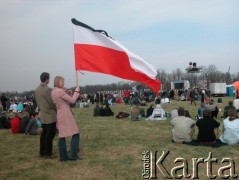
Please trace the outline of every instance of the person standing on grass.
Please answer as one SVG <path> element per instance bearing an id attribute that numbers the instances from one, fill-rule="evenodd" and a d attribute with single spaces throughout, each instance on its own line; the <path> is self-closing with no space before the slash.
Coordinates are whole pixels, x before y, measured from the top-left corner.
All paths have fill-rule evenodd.
<path id="1" fill-rule="evenodd" d="M 196 94 L 195 90 L 196 92 L 195 88 L 190 91 L 190 94 L 191 106 L 193 102 L 196 107 L 196 105 L 195 98 Z"/>
<path id="2" fill-rule="evenodd" d="M 197 117 L 198 119 L 202 119 L 203 117 L 203 113 L 206 108 L 204 103 L 202 101 L 201 104 L 199 108 L 198 109 L 198 113 Z"/>
<path id="3" fill-rule="evenodd" d="M 4 92 L 3 94 L 2 94 L 0 99 L 2 104 L 3 110 L 3 111 L 7 111 L 7 103 L 8 99 L 5 94 Z"/>
<path id="4" fill-rule="evenodd" d="M 56 76 L 54 80 L 54 87 L 51 93 L 52 99 L 56 106 L 57 110 L 57 127 L 59 131 L 59 137 L 58 144 L 60 157 L 60 161 L 74 160 L 78 160 L 79 158 L 78 154 L 80 137 L 79 130 L 78 128 L 71 109 L 70 107 L 70 103 L 73 103 L 72 104 L 76 102 L 78 97 L 79 97 L 79 90 L 80 90 L 79 86 L 76 87 L 74 92 L 72 96 L 69 95 L 64 88 L 64 78 L 60 76 Z M 66 142 L 65 138 L 68 137 L 72 137 L 71 139 L 71 143 L 69 153 L 69 156 L 67 152 Z"/>
<path id="5" fill-rule="evenodd" d="M 40 75 L 41 84 L 36 88 L 35 93 L 35 98 L 38 108 L 41 120 L 42 120 L 42 133 L 40 137 L 40 151 L 39 153 L 40 157 L 44 157 L 45 159 L 52 158 L 52 154 L 53 140 L 55 136 L 56 132 L 56 109 L 55 105 L 52 100 L 51 95 L 51 90 L 48 86 L 50 77 L 50 73 L 44 72 Z"/>

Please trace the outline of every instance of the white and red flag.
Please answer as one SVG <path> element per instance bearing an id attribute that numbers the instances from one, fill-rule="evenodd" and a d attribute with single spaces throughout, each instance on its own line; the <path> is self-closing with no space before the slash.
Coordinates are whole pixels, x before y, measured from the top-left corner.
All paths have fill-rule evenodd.
<path id="1" fill-rule="evenodd" d="M 75 66 L 76 70 L 83 70 L 113 75 L 114 76 L 125 79 L 144 83 L 149 86 L 157 95 L 160 87 L 160 82 L 155 77 L 157 73 L 156 69 L 152 65 L 148 63 L 140 57 L 131 52 L 121 44 L 117 41 L 108 35 L 105 31 L 101 30 L 96 30 L 89 26 L 83 23 L 76 20 L 77 19 L 72 19 L 73 26 L 74 30 L 74 42 L 75 62 Z"/>

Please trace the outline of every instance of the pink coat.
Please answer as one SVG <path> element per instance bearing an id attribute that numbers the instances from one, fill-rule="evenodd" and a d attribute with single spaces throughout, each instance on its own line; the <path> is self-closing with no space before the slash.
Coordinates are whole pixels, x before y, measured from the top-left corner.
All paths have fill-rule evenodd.
<path id="1" fill-rule="evenodd" d="M 79 95 L 80 94 L 75 92 L 72 97 L 68 95 L 64 89 L 54 87 L 51 93 L 52 99 L 56 106 L 57 110 L 57 116 L 56 127 L 58 128 L 59 132 L 59 137 L 68 137 L 73 135 L 79 133 L 79 130 L 77 126 L 74 118 L 69 104 L 71 103 L 75 103 Z"/>

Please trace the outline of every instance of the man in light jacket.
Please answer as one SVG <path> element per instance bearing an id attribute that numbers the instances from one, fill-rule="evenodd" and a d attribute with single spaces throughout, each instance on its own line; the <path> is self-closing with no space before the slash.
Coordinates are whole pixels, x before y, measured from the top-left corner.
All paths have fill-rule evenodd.
<path id="1" fill-rule="evenodd" d="M 192 137 L 194 133 L 195 129 L 195 124 L 196 122 L 190 118 L 189 117 L 185 117 L 185 112 L 184 108 L 180 107 L 178 109 L 178 115 L 180 116 L 175 117 L 171 120 L 171 124 L 173 127 L 172 131 L 173 137 L 173 141 L 176 142 L 190 142 L 192 141 Z"/>
<path id="2" fill-rule="evenodd" d="M 40 139 L 40 151 L 39 153 L 40 157 L 48 158 L 52 158 L 52 152 L 53 140 L 55 136 L 56 130 L 56 109 L 55 105 L 52 100 L 51 95 L 51 90 L 48 86 L 49 81 L 50 77 L 49 73 L 45 72 L 43 72 L 40 76 L 41 84 L 36 88 L 35 93 L 35 97 L 36 101 L 39 111 L 42 122 L 42 133 Z"/>

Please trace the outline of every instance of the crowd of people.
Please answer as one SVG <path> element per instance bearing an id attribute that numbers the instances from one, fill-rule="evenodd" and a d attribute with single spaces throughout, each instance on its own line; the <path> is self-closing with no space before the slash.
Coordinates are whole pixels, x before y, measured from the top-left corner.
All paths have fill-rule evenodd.
<path id="1" fill-rule="evenodd" d="M 150 121 L 154 120 L 158 121 L 171 119 L 172 131 L 172 142 L 189 143 L 196 141 L 204 145 L 209 145 L 217 143 L 234 144 L 239 143 L 239 120 L 237 114 L 239 111 L 239 96 L 233 101 L 229 101 L 225 107 L 221 118 L 223 118 L 223 130 L 220 135 L 218 130 L 221 124 L 217 121 L 219 110 L 216 104 L 210 96 L 210 91 L 206 91 L 195 88 L 189 91 L 181 90 L 162 91 L 157 97 L 149 91 L 135 92 L 137 91 L 107 92 L 99 92 L 94 95 L 80 95 L 80 89 L 78 85 L 74 91 L 64 89 L 64 78 L 60 76 L 56 76 L 54 80 L 54 88 L 50 89 L 48 85 L 50 78 L 50 74 L 44 71 L 40 76 L 41 83 L 35 90 L 35 94 L 30 98 L 10 99 L 3 93 L 1 97 L 0 118 L 0 129 L 11 129 L 12 134 L 21 133 L 28 135 L 40 135 L 40 139 L 39 156 L 47 159 L 54 158 L 53 151 L 53 140 L 58 133 L 59 161 L 77 160 L 81 159 L 79 155 L 80 147 L 80 132 L 71 109 L 73 107 L 78 107 L 76 103 L 83 102 L 85 107 L 89 107 L 90 103 L 95 106 L 93 110 L 93 116 L 114 116 L 117 118 L 126 118 L 132 121 L 138 121 L 143 120 Z M 190 112 L 182 107 L 175 108 L 168 112 L 163 109 L 163 104 L 172 102 L 173 100 L 180 101 L 190 101 L 190 105 L 196 105 L 200 101 L 200 105 L 197 111 L 196 121 L 190 116 Z M 127 112 L 120 112 L 116 113 L 112 111 L 111 106 L 115 103 L 124 103 L 130 105 Z M 70 149 L 67 151 L 66 140 L 67 137 L 71 137 Z M 197 139 L 193 139 L 196 127 L 198 130 Z"/>
<path id="2" fill-rule="evenodd" d="M 183 107 L 179 107 L 177 111 L 179 113 L 173 117 L 171 121 L 172 126 L 173 142 L 188 143 L 190 144 L 191 142 L 203 145 L 211 145 L 218 144 L 216 145 L 233 144 L 239 144 L 239 119 L 237 114 L 238 110 L 234 106 L 232 101 L 229 101 L 228 105 L 224 107 L 224 110 L 222 118 L 223 118 L 223 125 L 222 132 L 223 133 L 219 134 L 219 127 L 221 124 L 217 120 L 217 113 L 215 113 L 215 104 L 212 109 L 212 103 L 209 103 L 207 107 L 202 101 L 200 108 L 199 106 L 198 111 L 197 121 L 193 120 L 190 116 L 187 115 Z M 198 133 L 196 141 L 192 139 L 195 132 L 195 127 L 199 128 L 198 129 Z M 239 97 L 238 96 L 235 100 L 236 103 L 238 101 Z"/>
<path id="3" fill-rule="evenodd" d="M 28 135 L 40 135 L 42 131 L 42 122 L 39 115 L 39 112 L 35 112 L 34 114 L 30 115 L 27 109 L 28 108 L 22 108 L 24 109 L 20 112 L 9 111 L 11 112 L 9 113 L 8 113 L 5 111 L 1 111 L 0 116 L 0 129 L 10 129 L 13 134 L 20 133 Z"/>
<path id="4" fill-rule="evenodd" d="M 155 102 L 150 104 L 146 111 L 142 108 L 144 105 L 140 96 L 133 96 L 130 98 L 134 102 L 128 112 L 119 112 L 116 118 L 127 118 L 132 121 L 147 120 L 167 120 L 171 117 L 172 133 L 172 142 L 190 143 L 195 133 L 195 128 L 198 127 L 198 133 L 197 138 L 193 140 L 204 145 L 210 145 L 215 143 L 220 144 L 225 144 L 223 143 L 231 144 L 235 144 L 239 143 L 239 120 L 237 114 L 239 111 L 239 96 L 233 101 L 229 101 L 227 105 L 224 107 L 222 116 L 218 118 L 219 109 L 210 94 L 206 94 L 198 89 L 194 89 L 189 92 L 189 98 L 190 104 L 194 105 L 199 101 L 200 105 L 197 111 L 198 113 L 194 121 L 190 114 L 190 112 L 182 107 L 177 108 L 172 110 L 170 113 L 165 111 L 162 107 L 162 99 L 166 96 L 155 97 Z M 104 111 L 103 107 L 105 106 L 108 107 L 109 105 L 103 103 L 100 108 L 99 103 L 97 103 L 94 109 L 93 116 L 104 116 L 104 113 L 99 113 Z M 221 117 L 223 120 L 223 129 L 221 134 L 219 134 L 219 130 L 220 123 L 216 120 Z M 218 99 L 218 103 L 222 103 L 219 97 Z M 114 115 L 114 113 L 111 113 L 110 116 Z M 195 100 L 191 100 L 192 97 Z M 202 93 L 204 95 L 199 95 Z"/>

